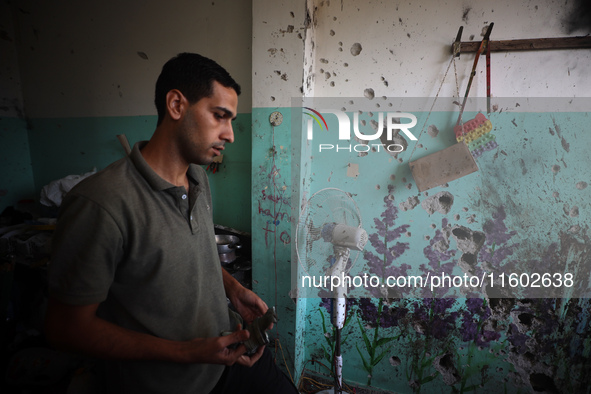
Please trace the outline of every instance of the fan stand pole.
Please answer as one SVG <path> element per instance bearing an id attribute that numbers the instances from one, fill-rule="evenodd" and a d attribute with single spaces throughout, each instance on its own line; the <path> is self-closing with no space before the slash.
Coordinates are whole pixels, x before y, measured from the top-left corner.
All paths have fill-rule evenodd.
<path id="1" fill-rule="evenodd" d="M 336 330 L 334 359 L 333 361 L 335 369 L 335 381 L 334 394 L 342 394 L 342 374 L 343 360 L 341 352 L 341 330 L 343 329 L 346 317 L 346 295 L 347 289 L 343 280 L 340 286 L 334 290 L 334 297 L 332 300 L 333 318 L 332 322 Z M 349 257 L 349 249 L 335 246 L 335 253 L 337 260 L 333 266 L 331 274 L 343 279 L 346 269 L 346 265 Z"/>
<path id="2" fill-rule="evenodd" d="M 335 381 L 334 394 L 342 394 L 342 373 L 343 361 L 341 351 L 341 333 L 344 323 L 345 313 L 346 315 L 345 306 L 345 298 L 337 298 L 332 300 L 333 302 L 333 308 L 335 307 L 334 303 L 336 302 L 336 306 L 337 324 L 335 324 L 336 331 L 335 340 L 335 346 L 334 359 L 333 361 L 335 369 Z"/>
<path id="3" fill-rule="evenodd" d="M 332 393 L 337 394 L 342 394 L 342 373 L 343 361 L 341 351 L 341 332 L 344 324 L 346 313 L 346 297 L 333 297 L 331 301 L 332 316 L 331 321 L 335 329 L 335 346 L 334 355 L 332 360 L 335 372 L 334 377 L 334 388 L 320 391 L 316 394 L 328 394 Z M 334 290 L 335 295 L 341 294 L 344 295 L 345 287 L 340 287 Z"/>

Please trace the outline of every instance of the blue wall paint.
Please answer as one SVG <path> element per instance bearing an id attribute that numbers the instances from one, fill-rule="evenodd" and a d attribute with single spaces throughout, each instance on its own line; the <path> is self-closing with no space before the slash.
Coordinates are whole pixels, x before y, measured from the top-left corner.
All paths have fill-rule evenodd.
<path id="1" fill-rule="evenodd" d="M 155 127 L 156 116 L 139 116 L 137 117 L 91 117 L 69 118 L 42 118 L 32 119 L 29 133 L 31 145 L 31 154 L 36 188 L 40 189 L 53 180 L 59 179 L 72 174 L 82 174 L 90 171 L 94 168 L 100 170 L 124 156 L 124 151 L 116 136 L 120 134 L 126 134 L 131 146 L 137 141 L 149 139 Z"/>
<path id="2" fill-rule="evenodd" d="M 26 126 L 26 121 L 18 118 L 0 117 L 0 124 L 0 213 L 7 207 L 16 205 L 21 199 L 34 199 L 39 196 L 34 186 L 29 143 Z"/>
<path id="3" fill-rule="evenodd" d="M 492 269 L 498 273 L 573 272 L 579 284 L 579 293 L 589 290 L 591 251 L 589 236 L 590 161 L 586 148 L 591 145 L 587 113 L 549 113 L 501 112 L 490 115 L 498 147 L 477 158 L 479 171 L 423 193 L 418 192 L 407 163 L 412 149 L 416 148 L 413 160 L 455 144 L 454 128 L 456 113 L 431 113 L 428 124 L 437 126 L 439 133 L 435 139 L 426 133 L 405 152 L 393 157 L 384 152 L 371 152 L 367 155 L 344 152 L 319 154 L 316 143 L 334 142 L 335 135 L 315 133 L 311 160 L 294 153 L 301 162 L 291 164 L 291 169 L 306 174 L 300 183 L 310 185 L 310 193 L 330 186 L 350 192 L 359 207 L 371 241 L 353 269 L 352 274 L 421 274 L 443 272 L 464 275 L 458 263 L 462 255 L 456 240 L 449 232 L 457 225 L 484 233 L 486 240 L 477 257 L 477 273 Z M 361 358 L 369 359 L 361 329 L 371 338 L 397 338 L 386 345 L 377 346 L 376 354 L 386 350 L 384 358 L 373 367 L 371 386 L 400 392 L 449 390 L 446 381 L 460 391 L 482 386 L 487 391 L 526 392 L 541 385 L 567 387 L 573 392 L 589 386 L 586 371 L 590 367 L 591 335 L 589 328 L 590 303 L 588 299 L 570 300 L 568 291 L 559 299 L 533 298 L 504 301 L 488 300 L 478 293 L 469 295 L 477 300 L 463 298 L 429 301 L 428 291 L 413 299 L 389 299 L 382 305 L 381 325 L 375 330 L 379 308 L 377 299 L 356 300 L 349 305 L 353 317 L 347 328 L 348 339 L 344 347 L 346 380 L 368 384 L 368 375 Z M 254 115 L 253 164 L 254 215 L 265 216 L 258 209 L 258 203 L 265 203 L 258 190 L 273 186 L 272 168 L 278 163 L 282 176 L 288 165 L 280 154 L 274 156 L 270 149 L 286 132 L 281 126 L 274 131 L 265 124 L 273 107 Z M 328 310 L 316 298 L 298 305 L 297 342 L 305 345 L 304 355 L 296 348 L 301 360 L 324 359 L 322 344 L 327 345 L 320 310 L 328 317 Z M 257 276 L 262 294 L 273 294 L 273 262 L 288 259 L 287 254 L 273 255 L 265 242 L 263 227 L 270 222 L 260 217 L 254 248 L 264 251 Z M 449 192 L 455 199 L 448 213 L 428 213 L 420 205 L 404 211 L 401 205 L 414 196 L 420 203 L 442 191 Z M 385 249 L 381 244 L 380 225 L 392 234 Z M 348 164 L 359 164 L 359 177 L 347 177 Z M 327 116 L 329 129 L 337 130 L 336 121 Z M 419 126 L 425 122 L 426 113 L 417 113 Z M 456 372 L 441 369 L 447 360 Z M 292 185 L 293 192 L 301 195 L 300 185 Z M 381 292 L 367 292 L 368 296 L 379 297 Z M 476 113 L 465 113 L 464 120 L 470 119 Z M 316 364 L 317 372 L 327 372 Z M 292 110 L 283 107 L 284 116 Z M 288 289 L 279 286 L 281 295 Z"/>
<path id="4" fill-rule="evenodd" d="M 35 189 L 39 190 L 50 182 L 74 174 L 82 174 L 90 171 L 94 168 L 100 170 L 124 156 L 124 151 L 116 136 L 125 133 L 132 147 L 138 141 L 149 140 L 156 126 L 156 116 L 138 116 L 136 117 L 96 117 L 31 119 L 30 123 L 31 127 L 29 131 L 30 148 L 35 185 Z M 214 204 L 214 222 L 244 231 L 250 231 L 250 214 L 245 207 L 250 206 L 250 153 L 251 149 L 250 124 L 251 114 L 239 114 L 234 123 L 235 142 L 227 146 L 224 155 L 224 161 L 216 174 L 209 174 Z"/>
<path id="5" fill-rule="evenodd" d="M 291 233 L 292 214 L 291 199 L 292 194 L 291 173 L 291 135 L 289 111 L 282 110 L 284 123 L 274 128 L 269 124 L 269 116 L 275 108 L 253 108 L 252 117 L 253 122 L 252 149 L 252 231 L 253 253 L 253 289 L 269 306 L 276 305 L 279 319 L 274 335 L 280 342 L 289 369 L 293 372 L 295 332 L 295 314 L 296 306 L 289 296 L 291 288 L 291 248 L 293 240 Z M 282 354 L 277 357 L 279 364 L 284 364 Z"/>

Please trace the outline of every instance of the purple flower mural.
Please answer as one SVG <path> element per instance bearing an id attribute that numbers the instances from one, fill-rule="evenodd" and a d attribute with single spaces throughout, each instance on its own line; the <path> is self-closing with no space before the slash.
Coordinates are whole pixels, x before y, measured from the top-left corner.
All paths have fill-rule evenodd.
<path id="1" fill-rule="evenodd" d="M 356 336 L 355 347 L 361 359 L 361 365 L 368 374 L 369 386 L 374 369 L 383 358 L 390 358 L 392 366 L 403 370 L 413 392 L 427 391 L 434 381 L 450 385 L 454 392 L 467 392 L 491 387 L 487 383 L 494 380 L 489 369 L 492 354 L 499 371 L 511 371 L 509 385 L 526 389 L 542 387 L 546 383 L 553 387 L 564 387 L 564 392 L 576 392 L 591 385 L 589 346 L 591 339 L 591 301 L 587 299 L 529 298 L 501 298 L 473 293 L 462 299 L 445 297 L 447 289 L 413 298 L 403 293 L 385 294 L 374 288 L 367 288 L 372 298 L 348 300 L 348 308 L 351 318 L 358 323 L 349 326 L 349 333 Z M 418 268 L 421 274 L 452 274 L 462 253 L 449 242 L 452 228 L 446 217 L 441 219 L 441 226 L 423 249 L 424 262 L 417 262 L 412 266 L 400 262 L 410 247 L 402 238 L 409 229 L 409 225 L 396 223 L 399 212 L 392 199 L 393 187 L 383 199 L 383 211 L 374 221 L 364 256 L 368 273 L 380 277 L 413 275 L 412 270 Z M 501 206 L 483 223 L 484 243 L 477 256 L 478 264 L 475 268 L 479 274 L 483 272 L 483 263 L 498 270 L 509 270 L 518 266 L 516 232 L 506 227 L 506 211 Z M 532 263 L 545 266 L 557 261 L 564 246 L 559 243 L 551 243 L 538 253 L 541 257 Z M 322 303 L 329 310 L 328 303 Z"/>
<path id="2" fill-rule="evenodd" d="M 407 264 L 394 265 L 394 261 L 403 255 L 405 251 L 409 249 L 409 242 L 400 242 L 401 236 L 407 232 L 410 226 L 406 224 L 397 226 L 395 222 L 398 217 L 398 209 L 394 203 L 393 194 L 394 188 L 391 184 L 388 189 L 388 193 L 384 198 L 384 210 L 379 218 L 374 218 L 374 227 L 376 232 L 370 233 L 368 237 L 369 243 L 375 252 L 373 252 L 366 247 L 364 257 L 367 263 L 369 273 L 385 280 L 389 276 L 394 276 L 405 275 L 411 267 Z M 371 287 L 367 289 L 374 296 L 378 298 L 384 297 L 379 288 Z"/>
<path id="3" fill-rule="evenodd" d="M 468 298 L 465 303 L 465 307 L 461 314 L 461 324 L 459 329 L 462 340 L 466 342 L 472 341 L 479 346 L 488 347 L 491 341 L 495 341 L 500 338 L 500 334 L 494 331 L 484 329 L 484 323 L 491 316 L 491 312 L 484 299 L 476 298 Z"/>

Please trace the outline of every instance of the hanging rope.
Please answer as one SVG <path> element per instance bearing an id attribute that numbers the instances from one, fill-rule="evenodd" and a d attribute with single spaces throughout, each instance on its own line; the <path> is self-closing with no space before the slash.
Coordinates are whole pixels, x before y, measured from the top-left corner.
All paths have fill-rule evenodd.
<path id="1" fill-rule="evenodd" d="M 455 56 L 452 56 L 451 60 L 447 67 L 441 83 L 436 94 L 429 112 L 425 120 L 424 124 L 418 137 L 417 141 L 409 158 L 409 162 L 411 162 L 415 151 L 419 144 L 420 139 L 425 129 L 425 127 L 429 119 L 438 98 L 452 64 L 453 62 L 457 94 L 459 98 L 459 89 L 457 71 L 456 67 Z"/>

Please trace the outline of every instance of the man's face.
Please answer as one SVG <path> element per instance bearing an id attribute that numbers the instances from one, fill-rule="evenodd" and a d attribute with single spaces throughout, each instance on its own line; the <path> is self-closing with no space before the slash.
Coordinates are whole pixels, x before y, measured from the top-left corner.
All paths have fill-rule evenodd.
<path id="1" fill-rule="evenodd" d="M 220 155 L 226 142 L 232 143 L 234 139 L 232 121 L 236 118 L 238 97 L 234 89 L 225 87 L 214 80 L 212 96 L 201 99 L 197 102 L 189 106 L 182 120 L 182 129 L 180 135 L 180 146 L 183 157 L 187 162 L 202 165 L 211 163 L 214 157 Z"/>

